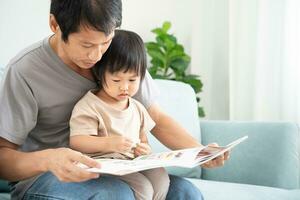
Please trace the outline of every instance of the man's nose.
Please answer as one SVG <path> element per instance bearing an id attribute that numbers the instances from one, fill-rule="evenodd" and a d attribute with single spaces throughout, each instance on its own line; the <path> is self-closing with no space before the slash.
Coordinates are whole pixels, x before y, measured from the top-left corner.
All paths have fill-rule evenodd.
<path id="1" fill-rule="evenodd" d="M 102 46 L 100 46 L 94 49 L 88 54 L 88 58 L 93 61 L 99 61 L 101 59 L 102 55 Z"/>

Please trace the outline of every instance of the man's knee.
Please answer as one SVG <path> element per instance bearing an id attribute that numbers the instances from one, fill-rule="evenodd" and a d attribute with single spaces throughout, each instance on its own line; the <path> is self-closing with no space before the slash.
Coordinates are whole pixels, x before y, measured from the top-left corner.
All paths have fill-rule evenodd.
<path id="1" fill-rule="evenodd" d="M 168 194 L 166 199 L 169 200 L 202 200 L 204 199 L 199 189 L 186 179 L 176 176 L 174 176 L 170 175 L 170 185 Z"/>

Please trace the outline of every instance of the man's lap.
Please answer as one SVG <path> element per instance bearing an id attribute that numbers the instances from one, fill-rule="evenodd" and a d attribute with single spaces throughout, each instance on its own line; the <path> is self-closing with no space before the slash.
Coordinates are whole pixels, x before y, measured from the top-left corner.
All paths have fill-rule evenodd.
<path id="1" fill-rule="evenodd" d="M 166 200 L 202 200 L 204 199 L 201 193 L 197 187 L 195 186 L 189 181 L 183 178 L 177 176 L 171 175 L 169 175 L 170 179 L 170 184 L 169 189 Z"/>
<path id="2" fill-rule="evenodd" d="M 43 175 L 29 188 L 24 197 L 25 200 L 30 199 L 43 199 L 47 200 L 68 199 L 76 200 L 89 199 L 105 200 L 104 199 L 116 200 L 120 199 L 121 200 L 134 200 L 134 194 L 130 188 L 127 184 L 116 177 L 111 176 L 101 175 L 100 178 L 91 180 L 85 182 L 77 183 L 68 183 L 60 182 L 52 173 L 47 173 Z M 175 176 L 170 175 L 170 186 L 168 195 L 166 199 L 179 200 L 190 199 L 201 200 L 202 196 L 200 192 L 193 184 L 186 180 L 182 178 Z"/>

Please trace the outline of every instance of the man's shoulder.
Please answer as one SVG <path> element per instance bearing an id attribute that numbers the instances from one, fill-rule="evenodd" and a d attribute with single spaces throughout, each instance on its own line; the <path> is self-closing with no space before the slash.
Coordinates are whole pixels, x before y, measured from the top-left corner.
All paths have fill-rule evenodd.
<path id="1" fill-rule="evenodd" d="M 44 51 L 44 43 L 45 39 L 44 39 L 30 45 L 22 50 L 14 57 L 10 60 L 7 66 L 7 68 L 9 68 L 16 73 L 22 74 L 26 74 L 30 72 L 32 70 L 29 70 L 35 66 L 37 67 L 35 68 L 40 68 L 42 60 L 44 59 L 46 55 L 46 51 Z"/>
<path id="2" fill-rule="evenodd" d="M 9 65 L 13 65 L 19 62 L 25 61 L 30 58 L 34 56 L 37 56 L 33 53 L 38 50 L 42 47 L 43 43 L 43 40 L 37 42 L 32 44 L 25 48 L 20 51 L 19 52 L 17 55 L 10 60 Z"/>

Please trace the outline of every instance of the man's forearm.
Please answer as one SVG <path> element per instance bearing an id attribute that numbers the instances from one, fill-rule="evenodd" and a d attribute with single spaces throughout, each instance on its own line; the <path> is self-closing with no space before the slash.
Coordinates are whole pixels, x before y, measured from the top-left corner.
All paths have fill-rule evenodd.
<path id="1" fill-rule="evenodd" d="M 174 119 L 167 115 L 163 113 L 161 113 L 157 119 L 155 128 L 151 131 L 155 137 L 159 139 L 164 145 L 171 149 L 179 149 L 195 147 L 201 146 L 201 144 L 194 138 L 177 122 Z"/>
<path id="2" fill-rule="evenodd" d="M 202 146 L 199 142 L 190 135 L 188 133 L 183 127 L 172 118 L 160 110 L 159 106 L 155 105 L 151 105 L 148 109 L 149 114 L 156 123 L 155 128 L 151 131 L 155 137 L 159 139 L 161 143 L 162 143 L 171 149 L 179 149 L 195 147 Z M 224 165 L 224 161 L 230 157 L 227 151 L 225 154 L 218 157 L 202 165 L 203 167 L 210 168 L 216 167 Z"/>
<path id="3" fill-rule="evenodd" d="M 47 171 L 46 165 L 45 163 L 47 160 L 47 156 L 50 150 L 46 150 L 27 153 L 21 152 L 18 151 L 7 147 L 1 147 L 0 150 L 0 178 L 5 179 L 11 181 L 17 181 L 29 178 L 39 174 Z"/>

